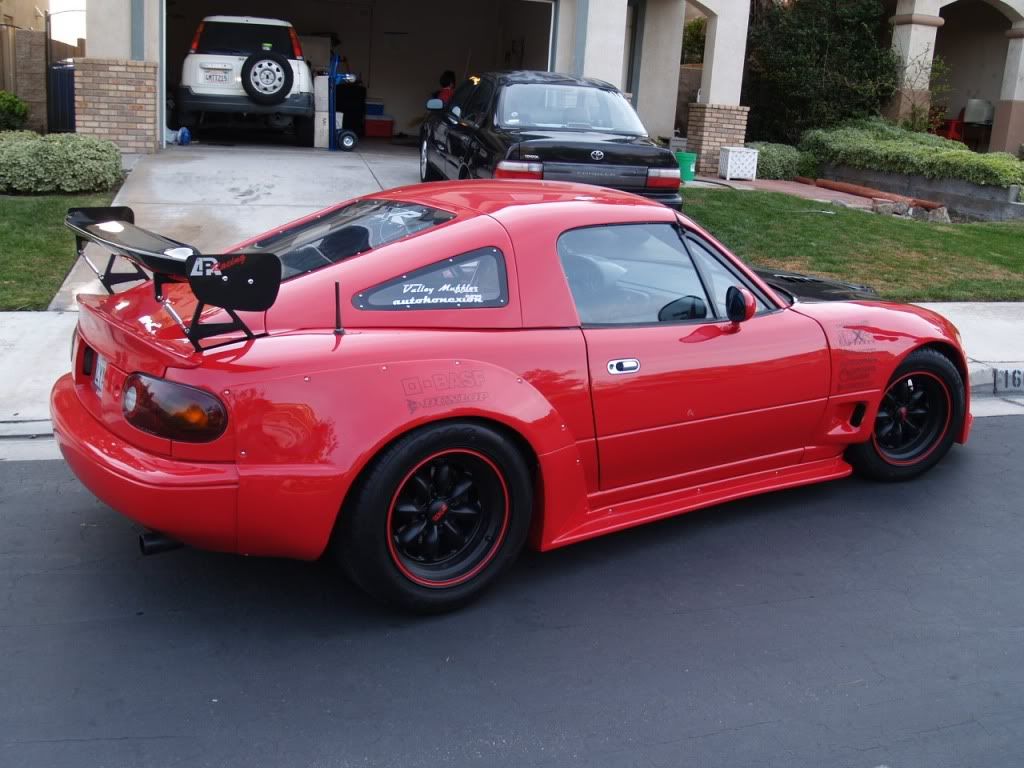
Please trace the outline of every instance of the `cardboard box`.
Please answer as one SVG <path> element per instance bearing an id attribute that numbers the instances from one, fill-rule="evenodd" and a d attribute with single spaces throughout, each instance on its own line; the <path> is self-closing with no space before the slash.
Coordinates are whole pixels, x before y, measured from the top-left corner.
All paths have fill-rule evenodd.
<path id="1" fill-rule="evenodd" d="M 317 111 L 315 116 L 314 135 L 314 147 L 319 148 L 329 148 L 329 113 L 325 111 Z M 342 126 L 343 113 L 336 112 L 335 130 L 340 130 Z"/>
<path id="2" fill-rule="evenodd" d="M 327 113 L 329 107 L 328 100 L 328 83 L 329 77 L 325 75 L 314 77 L 314 106 L 315 112 L 320 113 L 320 112 Z"/>

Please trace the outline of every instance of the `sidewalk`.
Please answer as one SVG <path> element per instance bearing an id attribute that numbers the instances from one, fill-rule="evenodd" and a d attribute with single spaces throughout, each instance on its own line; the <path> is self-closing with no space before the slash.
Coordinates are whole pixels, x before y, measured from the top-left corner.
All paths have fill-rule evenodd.
<path id="1" fill-rule="evenodd" d="M 761 180 L 745 181 L 719 179 L 708 177 L 698 177 L 695 181 L 686 183 L 683 188 L 684 208 L 685 213 L 685 193 L 687 188 L 727 188 L 740 191 L 754 191 L 777 192 L 817 202 L 840 204 L 850 208 L 872 211 L 873 199 L 791 181 L 773 180 Z"/>
<path id="2" fill-rule="evenodd" d="M 49 392 L 55 380 L 70 368 L 69 352 L 72 333 L 77 321 L 77 312 L 52 312 L 0 312 L 0 356 L 4 362 L 0 370 L 0 444 L 5 439 L 43 437 L 52 435 L 48 409 Z M 1024 414 L 1024 394 L 995 397 L 993 389 L 994 371 L 998 369 L 1024 369 L 1024 303 L 932 303 L 921 305 L 931 308 L 949 318 L 960 330 L 969 356 L 973 411 L 976 416 Z"/>

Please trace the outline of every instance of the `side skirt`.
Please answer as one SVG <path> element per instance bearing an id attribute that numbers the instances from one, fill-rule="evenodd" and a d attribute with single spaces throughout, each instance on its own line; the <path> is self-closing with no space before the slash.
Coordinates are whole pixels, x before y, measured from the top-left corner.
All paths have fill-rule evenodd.
<path id="1" fill-rule="evenodd" d="M 848 477 L 853 470 L 840 456 L 747 475 L 654 495 L 606 508 L 593 509 L 586 522 L 552 541 L 545 549 L 553 549 L 623 529 L 735 500 L 774 491 Z"/>

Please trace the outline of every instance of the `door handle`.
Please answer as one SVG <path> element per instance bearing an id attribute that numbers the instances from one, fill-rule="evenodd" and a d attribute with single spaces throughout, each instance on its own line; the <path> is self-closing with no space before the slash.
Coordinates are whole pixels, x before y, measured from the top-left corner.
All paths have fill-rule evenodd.
<path id="1" fill-rule="evenodd" d="M 635 373 L 639 371 L 641 366 L 638 359 L 628 358 L 630 359 L 617 359 L 609 361 L 607 366 L 608 372 L 612 375 L 619 375 Z"/>

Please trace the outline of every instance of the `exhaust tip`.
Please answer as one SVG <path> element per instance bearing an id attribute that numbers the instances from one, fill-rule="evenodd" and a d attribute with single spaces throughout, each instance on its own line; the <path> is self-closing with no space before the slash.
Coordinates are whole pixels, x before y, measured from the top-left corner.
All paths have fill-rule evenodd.
<path id="1" fill-rule="evenodd" d="M 138 541 L 141 554 L 145 556 L 153 555 L 173 550 L 182 547 L 182 543 L 155 532 L 149 531 L 139 535 Z"/>

